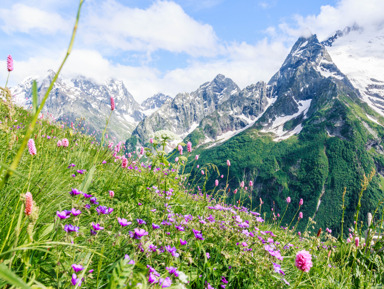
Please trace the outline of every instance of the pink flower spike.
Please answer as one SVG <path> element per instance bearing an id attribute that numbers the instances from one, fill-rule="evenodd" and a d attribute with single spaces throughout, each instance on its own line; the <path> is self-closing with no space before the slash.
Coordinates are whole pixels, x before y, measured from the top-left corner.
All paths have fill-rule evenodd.
<path id="1" fill-rule="evenodd" d="M 30 215 L 32 214 L 33 208 L 33 198 L 31 193 L 29 192 L 27 192 L 25 196 L 26 200 L 25 201 L 25 214 L 29 216 Z"/>
<path id="2" fill-rule="evenodd" d="M 189 142 L 187 144 L 187 150 L 189 153 L 192 152 L 192 144 L 193 143 Z"/>
<path id="3" fill-rule="evenodd" d="M 28 142 L 28 149 L 30 154 L 32 155 L 36 155 L 37 152 L 36 149 L 35 143 L 33 139 L 30 139 Z"/>
<path id="4" fill-rule="evenodd" d="M 231 166 L 230 160 L 227 160 L 227 166 Z"/>
<path id="5" fill-rule="evenodd" d="M 289 204 L 291 202 L 291 198 L 289 197 L 287 197 L 286 202 Z"/>
<path id="6" fill-rule="evenodd" d="M 69 142 L 67 138 L 63 138 L 65 139 L 62 139 L 62 146 L 64 147 L 68 147 L 69 146 Z"/>
<path id="7" fill-rule="evenodd" d="M 359 245 L 359 239 L 357 236 L 355 239 L 355 246 L 358 247 Z"/>
<path id="8" fill-rule="evenodd" d="M 299 204 L 299 206 L 302 206 L 303 204 L 303 199 L 300 199 Z"/>
<path id="9" fill-rule="evenodd" d="M 9 72 L 13 71 L 14 67 L 13 66 L 13 59 L 11 55 L 8 55 L 7 60 L 7 69 Z"/>
<path id="10" fill-rule="evenodd" d="M 109 194 L 111 198 L 113 198 L 115 194 L 113 190 L 112 192 L 110 189 Z"/>
<path id="11" fill-rule="evenodd" d="M 299 214 L 299 219 L 302 219 L 303 217 L 303 213 L 301 211 Z"/>
<path id="12" fill-rule="evenodd" d="M 296 256 L 295 265 L 298 269 L 304 272 L 309 272 L 311 267 L 313 266 L 312 262 L 311 258 L 312 259 L 311 255 L 308 251 L 304 250 L 300 251 L 299 251 Z"/>
<path id="13" fill-rule="evenodd" d="M 113 97 L 110 97 L 111 108 L 112 112 L 115 108 L 115 102 Z"/>

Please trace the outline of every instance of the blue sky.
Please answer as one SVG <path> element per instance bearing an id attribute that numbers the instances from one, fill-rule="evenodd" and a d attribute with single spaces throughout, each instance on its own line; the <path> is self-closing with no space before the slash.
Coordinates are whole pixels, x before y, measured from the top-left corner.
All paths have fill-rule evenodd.
<path id="1" fill-rule="evenodd" d="M 356 23 L 364 27 L 384 22 L 382 0 L 289 0 L 155 0 L 84 0 L 80 24 L 73 52 L 63 72 L 66 78 L 81 74 L 101 82 L 111 78 L 121 79 L 136 99 L 141 101 L 157 92 L 162 92 L 173 96 L 178 92 L 191 91 L 221 72 L 232 79 L 242 88 L 258 81 L 267 81 L 279 68 L 294 42 L 300 36 L 315 32 L 321 40 L 331 35 L 337 30 Z M 15 69 L 10 79 L 11 85 L 21 82 L 25 78 L 32 75 L 41 76 L 50 68 L 57 69 L 67 47 L 79 1 L 71 0 L 2 0 L 0 4 L 0 58 L 2 67 L 8 54 L 12 54 L 15 60 Z M 6 71 L 0 72 L 0 81 L 5 81 Z"/>

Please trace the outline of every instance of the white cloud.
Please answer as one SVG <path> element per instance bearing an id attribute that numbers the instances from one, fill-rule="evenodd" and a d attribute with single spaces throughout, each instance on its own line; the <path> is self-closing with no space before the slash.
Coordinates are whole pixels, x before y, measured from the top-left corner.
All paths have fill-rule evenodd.
<path id="1" fill-rule="evenodd" d="M 384 0 L 368 0 L 364 1 L 358 0 L 340 0 L 335 7 L 328 5 L 322 6 L 319 14 L 306 16 L 297 15 L 294 17 L 295 25 L 289 25 L 286 23 L 282 23 L 279 27 L 283 33 L 294 37 L 298 37 L 307 31 L 310 31 L 315 34 L 322 40 L 332 35 L 338 30 L 342 30 L 346 27 L 356 24 L 365 28 L 370 29 L 384 24 Z"/>
<path id="2" fill-rule="evenodd" d="M 89 11 L 82 22 L 83 28 L 81 29 L 88 31 L 83 36 L 84 42 L 88 44 L 97 44 L 98 46 L 124 50 L 125 51 L 148 51 L 152 52 L 161 49 L 176 53 L 186 53 L 192 56 L 212 56 L 217 54 L 220 47 L 212 26 L 198 22 L 185 13 L 181 6 L 173 2 L 165 1 L 157 1 L 147 9 L 130 8 L 122 5 L 113 0 L 108 0 L 99 5 L 92 5 Z"/>
<path id="3" fill-rule="evenodd" d="M 61 31 L 68 31 L 73 23 L 67 21 L 69 20 L 64 20 L 58 13 L 54 13 L 43 10 L 23 4 L 18 3 L 13 5 L 10 9 L 0 9 L 0 22 L 2 22 L 1 28 L 4 32 L 9 33 L 17 32 L 30 33 L 33 31 L 36 31 L 43 34 L 54 34 Z"/>

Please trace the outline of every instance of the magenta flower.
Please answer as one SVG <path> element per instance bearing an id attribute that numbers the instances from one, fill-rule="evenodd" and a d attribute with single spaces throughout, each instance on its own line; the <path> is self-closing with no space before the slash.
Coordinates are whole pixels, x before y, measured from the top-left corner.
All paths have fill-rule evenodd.
<path id="1" fill-rule="evenodd" d="M 228 167 L 231 166 L 230 160 L 227 160 L 227 165 Z"/>
<path id="2" fill-rule="evenodd" d="M 164 278 L 166 279 L 160 278 L 159 281 L 159 285 L 161 285 L 161 288 L 166 288 L 171 286 L 172 284 L 172 280 L 168 277 Z"/>
<path id="3" fill-rule="evenodd" d="M 195 238 L 200 240 L 204 240 L 203 236 L 201 232 L 202 231 L 198 231 L 193 229 L 193 231 Z"/>
<path id="4" fill-rule="evenodd" d="M 254 186 L 253 185 L 253 181 L 250 181 L 249 184 L 250 187 Z"/>
<path id="5" fill-rule="evenodd" d="M 101 227 L 100 224 L 96 224 L 92 223 L 92 227 L 93 227 L 95 231 L 102 230 L 105 228 L 103 227 Z"/>
<path id="6" fill-rule="evenodd" d="M 289 204 L 291 202 L 291 198 L 289 197 L 287 197 L 286 202 Z"/>
<path id="7" fill-rule="evenodd" d="M 78 195 L 83 193 L 75 188 L 75 189 L 72 188 L 71 192 L 68 193 L 73 196 Z"/>
<path id="8" fill-rule="evenodd" d="M 193 143 L 189 142 L 187 144 L 187 150 L 189 153 L 192 152 L 192 144 Z"/>
<path id="9" fill-rule="evenodd" d="M 152 223 L 152 227 L 155 231 L 155 229 L 159 229 L 160 227 L 160 225 L 155 225 L 157 224 Z"/>
<path id="10" fill-rule="evenodd" d="M 69 142 L 67 138 L 63 138 L 65 139 L 62 139 L 62 146 L 64 147 L 68 147 L 69 146 Z"/>
<path id="11" fill-rule="evenodd" d="M 177 268 L 170 266 L 171 267 L 166 267 L 166 269 L 169 273 L 170 274 L 175 276 L 176 277 L 180 276 L 179 275 L 179 271 L 178 273 Z"/>
<path id="12" fill-rule="evenodd" d="M 82 282 L 82 280 L 80 279 L 81 278 L 77 279 L 77 275 L 74 273 L 73 272 L 71 282 L 73 286 L 79 285 L 77 286 L 80 287 Z"/>
<path id="13" fill-rule="evenodd" d="M 218 186 L 219 185 L 219 181 L 217 180 L 215 180 L 215 186 Z"/>
<path id="14" fill-rule="evenodd" d="M 36 155 L 37 152 L 36 149 L 35 143 L 33 139 L 29 139 L 28 144 L 28 149 L 30 154 L 32 155 Z"/>
<path id="15" fill-rule="evenodd" d="M 128 159 L 124 157 L 122 159 L 122 168 L 126 168 L 128 165 Z"/>
<path id="16" fill-rule="evenodd" d="M 72 208 L 71 212 L 73 216 L 77 216 L 77 215 L 81 214 L 81 211 L 74 208 Z"/>
<path id="17" fill-rule="evenodd" d="M 57 143 L 57 147 L 61 147 L 62 145 L 62 141 L 60 139 Z"/>
<path id="18" fill-rule="evenodd" d="M 112 112 L 115 108 L 115 102 L 113 97 L 110 97 L 111 108 Z"/>
<path id="19" fill-rule="evenodd" d="M 199 155 L 196 155 L 195 158 L 196 162 L 199 158 Z"/>
<path id="20" fill-rule="evenodd" d="M 64 230 L 68 233 L 73 232 L 78 232 L 79 228 L 79 227 L 69 224 L 68 224 L 64 226 Z"/>
<path id="21" fill-rule="evenodd" d="M 129 225 L 133 222 L 128 222 L 127 219 L 121 218 L 118 217 L 118 221 L 121 226 L 124 227 Z"/>
<path id="22" fill-rule="evenodd" d="M 299 219 L 302 219 L 303 217 L 303 213 L 301 211 L 299 214 Z"/>
<path id="23" fill-rule="evenodd" d="M 175 162 L 178 162 L 179 160 L 179 158 L 177 156 L 175 159 Z"/>
<path id="24" fill-rule="evenodd" d="M 111 198 L 113 198 L 115 194 L 113 190 L 112 192 L 110 189 L 109 194 Z"/>
<path id="25" fill-rule="evenodd" d="M 85 268 L 83 266 L 79 264 L 80 265 L 76 264 L 72 264 L 72 267 L 75 272 L 76 273 L 81 271 Z"/>
<path id="26" fill-rule="evenodd" d="M 140 155 L 143 155 L 144 153 L 144 147 L 141 147 L 140 150 Z"/>
<path id="27" fill-rule="evenodd" d="M 135 232 L 130 232 L 131 237 L 135 238 L 136 239 L 141 239 L 143 236 L 148 235 L 148 231 L 147 233 L 144 229 L 135 228 L 134 231 Z"/>
<path id="28" fill-rule="evenodd" d="M 240 184 L 240 187 L 243 188 L 244 188 L 244 184 L 245 185 L 243 180 Z"/>
<path id="29" fill-rule="evenodd" d="M 153 144 L 153 138 L 150 138 L 149 142 L 152 144 Z"/>
<path id="30" fill-rule="evenodd" d="M 70 216 L 69 214 L 68 216 L 66 211 L 59 212 L 61 211 L 57 211 L 57 216 L 61 219 L 66 219 L 70 217 Z"/>
<path id="31" fill-rule="evenodd" d="M 9 72 L 13 71 L 14 67 L 13 66 L 13 59 L 11 55 L 8 55 L 7 60 L 7 69 Z"/>
<path id="32" fill-rule="evenodd" d="M 359 245 L 359 237 L 356 237 L 355 240 L 355 246 L 358 247 Z"/>
<path id="33" fill-rule="evenodd" d="M 304 272 L 309 272 L 311 267 L 313 266 L 312 262 L 311 258 L 312 259 L 311 255 L 308 251 L 304 250 L 300 251 L 299 251 L 296 256 L 295 265 L 298 269 Z"/>
<path id="34" fill-rule="evenodd" d="M 184 240 L 180 239 L 180 243 L 181 245 L 185 245 L 189 242 L 186 241 L 182 241 Z"/>
<path id="35" fill-rule="evenodd" d="M 299 206 L 302 206 L 303 204 L 303 199 L 300 199 L 299 204 Z"/>
<path id="36" fill-rule="evenodd" d="M 155 275 L 150 272 L 149 274 L 148 283 L 151 284 L 157 283 L 158 281 Z"/>

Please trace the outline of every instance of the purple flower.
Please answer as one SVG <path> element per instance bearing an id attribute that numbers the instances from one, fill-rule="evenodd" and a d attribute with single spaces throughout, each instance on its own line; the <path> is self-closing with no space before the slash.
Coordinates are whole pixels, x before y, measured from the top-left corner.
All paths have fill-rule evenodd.
<path id="1" fill-rule="evenodd" d="M 141 219 L 137 219 L 137 221 L 139 225 L 146 224 L 146 222 L 145 221 Z"/>
<path id="2" fill-rule="evenodd" d="M 182 241 L 184 240 L 180 239 L 180 244 L 182 245 L 186 245 L 187 243 L 187 241 Z"/>
<path id="3" fill-rule="evenodd" d="M 56 213 L 59 218 L 62 219 L 66 219 L 70 217 L 70 215 L 67 215 L 66 211 L 62 211 L 62 212 L 57 211 Z"/>
<path id="4" fill-rule="evenodd" d="M 147 265 L 147 269 L 148 268 L 150 273 L 151 273 L 155 276 L 160 277 L 160 275 L 154 268 L 149 265 Z"/>
<path id="5" fill-rule="evenodd" d="M 221 281 L 226 284 L 228 283 L 228 282 L 224 276 L 223 275 Z"/>
<path id="6" fill-rule="evenodd" d="M 92 197 L 90 200 L 90 201 L 92 204 L 96 204 L 96 205 L 100 203 L 97 202 L 97 198 L 96 197 Z"/>
<path id="7" fill-rule="evenodd" d="M 84 170 L 77 170 L 77 173 L 82 174 L 83 174 L 87 171 L 83 169 Z"/>
<path id="8" fill-rule="evenodd" d="M 153 223 L 152 222 L 152 226 L 154 230 L 157 229 L 161 228 L 160 227 L 160 226 Z"/>
<path id="9" fill-rule="evenodd" d="M 78 210 L 74 209 L 76 208 L 72 208 L 71 212 L 73 216 L 76 216 L 82 213 L 80 212 L 82 211 Z"/>
<path id="10" fill-rule="evenodd" d="M 149 248 L 150 251 L 155 252 L 156 252 L 157 248 L 158 247 L 152 244 L 150 244 L 148 248 Z"/>
<path id="11" fill-rule="evenodd" d="M 83 266 L 79 264 L 80 265 L 76 264 L 72 264 L 72 267 L 75 273 L 76 273 L 83 270 L 84 268 Z"/>
<path id="12" fill-rule="evenodd" d="M 90 204 L 86 204 L 84 207 L 87 209 L 90 209 L 91 207 L 91 205 Z"/>
<path id="13" fill-rule="evenodd" d="M 210 255 L 207 251 L 206 255 L 207 259 L 210 259 Z"/>
<path id="14" fill-rule="evenodd" d="M 166 288 L 171 286 L 172 284 L 172 282 L 170 278 L 168 277 L 164 278 L 166 279 L 160 278 L 159 281 L 159 285 L 161 285 L 161 288 Z"/>
<path id="15" fill-rule="evenodd" d="M 202 235 L 201 231 L 198 231 L 193 229 L 193 231 L 195 238 L 200 240 L 204 240 L 203 236 Z"/>
<path id="16" fill-rule="evenodd" d="M 84 198 L 90 198 L 93 196 L 90 194 L 83 193 Z"/>
<path id="17" fill-rule="evenodd" d="M 96 208 L 96 212 L 97 211 L 99 215 L 102 214 L 109 214 L 115 209 L 109 208 L 108 208 L 105 206 L 100 206 Z"/>
<path id="18" fill-rule="evenodd" d="M 175 226 L 176 229 L 180 231 L 185 231 L 185 228 L 180 225 L 179 226 Z"/>
<path id="19" fill-rule="evenodd" d="M 158 282 L 158 281 L 154 275 L 155 274 L 149 273 L 148 283 L 153 284 Z"/>
<path id="20" fill-rule="evenodd" d="M 83 193 L 75 188 L 75 189 L 72 188 L 71 192 L 68 193 L 73 196 L 78 195 Z"/>
<path id="21" fill-rule="evenodd" d="M 178 277 L 179 275 L 179 271 L 178 273 L 177 268 L 173 267 L 166 267 L 166 269 L 169 273 L 170 274 L 176 276 L 174 277 Z"/>
<path id="22" fill-rule="evenodd" d="M 97 233 L 97 231 L 92 230 L 91 228 L 90 231 L 91 235 L 96 235 Z"/>
<path id="23" fill-rule="evenodd" d="M 281 269 L 281 265 L 277 264 L 272 262 L 274 269 L 274 271 L 277 273 L 281 273 L 279 274 L 285 275 L 285 274 Z"/>
<path id="24" fill-rule="evenodd" d="M 132 222 L 128 222 L 126 219 L 122 218 L 118 218 L 118 220 L 119 224 L 123 227 L 130 225 Z"/>
<path id="25" fill-rule="evenodd" d="M 64 230 L 68 233 L 73 232 L 78 232 L 79 228 L 79 227 L 69 224 L 68 224 L 64 226 Z"/>
<path id="26" fill-rule="evenodd" d="M 168 245 L 164 247 L 166 248 L 165 249 L 170 253 L 171 253 L 172 256 L 176 258 L 180 256 L 179 255 L 176 250 L 178 250 L 174 247 L 172 247 Z"/>
<path id="27" fill-rule="evenodd" d="M 105 227 L 101 227 L 100 224 L 96 224 L 92 223 L 93 229 L 96 231 L 105 229 L 103 228 Z"/>
<path id="28" fill-rule="evenodd" d="M 135 261 L 130 258 L 128 254 L 125 254 L 124 260 L 128 260 L 129 261 L 128 264 L 133 265 L 135 264 Z"/>
<path id="29" fill-rule="evenodd" d="M 135 228 L 133 234 L 131 231 L 130 233 L 131 237 L 135 238 L 136 239 L 141 239 L 143 236 L 148 235 L 148 231 L 147 233 L 144 229 Z"/>
<path id="30" fill-rule="evenodd" d="M 74 286 L 78 285 L 80 288 L 82 280 L 80 279 L 81 278 L 77 279 L 77 275 L 74 273 L 73 272 L 71 282 L 73 286 Z"/>

